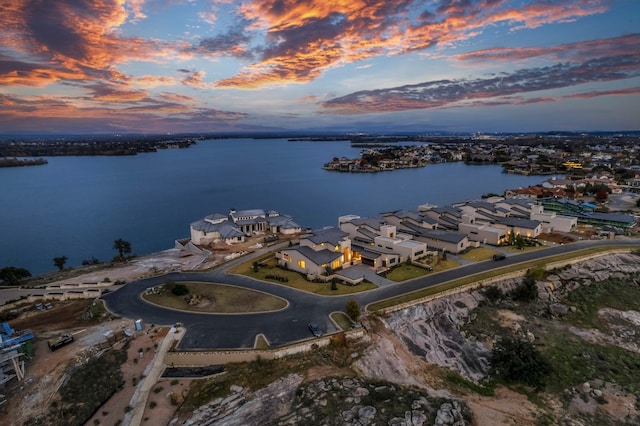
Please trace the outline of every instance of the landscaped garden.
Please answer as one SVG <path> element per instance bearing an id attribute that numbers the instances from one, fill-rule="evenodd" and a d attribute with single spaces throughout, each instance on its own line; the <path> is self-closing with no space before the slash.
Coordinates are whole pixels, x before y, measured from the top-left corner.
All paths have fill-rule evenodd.
<path id="1" fill-rule="evenodd" d="M 169 308 L 204 313 L 246 313 L 270 311 L 284 309 L 288 303 L 283 299 L 261 292 L 227 285 L 207 283 L 189 282 L 175 283 L 168 280 L 162 287 L 150 292 L 143 294 L 143 300 Z"/>
<path id="2" fill-rule="evenodd" d="M 272 253 L 258 259 L 248 261 L 232 268 L 229 272 L 237 274 L 245 275 L 251 278 L 283 285 L 313 293 L 327 296 L 352 294 L 378 288 L 374 283 L 364 281 L 356 285 L 347 285 L 337 281 L 335 285 L 330 282 L 314 282 L 308 281 L 300 272 L 284 269 L 278 266 L 276 257 Z"/>

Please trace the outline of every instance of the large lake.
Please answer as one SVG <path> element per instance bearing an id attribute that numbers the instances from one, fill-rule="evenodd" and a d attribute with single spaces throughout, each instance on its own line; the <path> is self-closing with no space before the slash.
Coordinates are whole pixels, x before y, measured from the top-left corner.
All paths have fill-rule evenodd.
<path id="1" fill-rule="evenodd" d="M 243 209 L 263 208 L 289 214 L 302 226 L 314 229 L 336 225 L 338 216 L 349 214 L 373 216 L 385 211 L 402 209 L 414 210 L 423 203 L 442 205 L 477 198 L 489 192 L 501 193 L 506 189 L 538 184 L 545 178 L 502 174 L 500 166 L 470 166 L 460 163 L 429 165 L 423 168 L 366 174 L 348 174 L 324 171 L 321 166 L 335 157 L 358 157 L 361 149 L 351 147 L 348 142 L 290 142 L 285 139 L 227 139 L 203 141 L 187 149 L 175 149 L 123 157 L 49 157 L 49 165 L 17 168 L 0 168 L 0 267 L 12 265 L 26 268 L 35 274 L 55 270 L 52 259 L 57 256 L 68 256 L 67 266 L 79 266 L 83 260 L 94 256 L 103 261 L 110 260 L 116 253 L 113 249 L 114 240 L 122 238 L 132 243 L 133 251 L 140 255 L 172 248 L 174 240 L 189 236 L 189 223 L 212 213 L 228 213 L 230 208 Z"/>

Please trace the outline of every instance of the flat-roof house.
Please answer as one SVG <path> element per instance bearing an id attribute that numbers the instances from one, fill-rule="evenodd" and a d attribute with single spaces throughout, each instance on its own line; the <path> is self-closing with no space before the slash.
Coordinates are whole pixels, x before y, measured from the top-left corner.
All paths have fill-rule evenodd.
<path id="1" fill-rule="evenodd" d="M 459 223 L 459 231 L 467 235 L 470 241 L 498 246 L 503 244 L 507 239 L 507 233 L 505 229 L 501 227 L 495 227 L 488 224 L 468 223 Z"/>
<path id="2" fill-rule="evenodd" d="M 379 236 L 374 239 L 374 243 L 376 247 L 385 248 L 399 255 L 399 261 L 402 262 L 409 260 L 413 261 L 426 255 L 427 251 L 427 244 L 424 242 L 414 240 L 407 238 Z"/>
<path id="3" fill-rule="evenodd" d="M 436 229 L 428 229 L 408 223 L 402 225 L 397 231 L 411 235 L 414 240 L 426 243 L 428 248 L 450 252 L 455 254 L 465 250 L 471 246 L 468 235 L 455 231 Z"/>
<path id="4" fill-rule="evenodd" d="M 530 238 L 537 238 L 542 231 L 542 223 L 536 220 L 511 217 L 505 217 L 503 218 L 497 218 L 491 226 L 498 228 L 502 227 L 510 233 L 513 232 L 516 236 L 520 236 Z"/>
<path id="5" fill-rule="evenodd" d="M 382 214 L 382 217 L 387 224 L 394 225 L 397 227 L 405 223 L 411 223 L 415 225 L 430 229 L 436 229 L 438 225 L 437 220 L 431 217 L 423 215 L 417 212 L 399 210 L 397 211 L 387 212 Z"/>
<path id="6" fill-rule="evenodd" d="M 400 255 L 392 250 L 387 248 L 377 246 L 373 244 L 367 244 L 359 242 L 354 242 L 352 246 L 354 251 L 361 263 L 371 266 L 375 269 L 382 269 L 394 266 L 400 263 Z"/>

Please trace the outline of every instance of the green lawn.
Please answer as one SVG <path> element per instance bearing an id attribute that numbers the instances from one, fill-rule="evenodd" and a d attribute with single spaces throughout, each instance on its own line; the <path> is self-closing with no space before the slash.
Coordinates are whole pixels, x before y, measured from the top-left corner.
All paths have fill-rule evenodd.
<path id="1" fill-rule="evenodd" d="M 232 286 L 208 283 L 185 282 L 179 284 L 184 284 L 189 290 L 189 295 L 199 295 L 201 302 L 197 305 L 189 305 L 186 301 L 185 296 L 176 296 L 170 293 L 142 295 L 144 299 L 152 303 L 170 308 L 205 313 L 244 313 L 269 311 L 283 309 L 288 304 L 285 300 L 265 293 Z"/>
<path id="2" fill-rule="evenodd" d="M 477 262 L 484 261 L 491 259 L 493 255 L 499 253 L 499 252 L 483 247 L 475 248 L 470 249 L 467 253 L 459 254 L 455 255 L 467 261 L 473 262 Z"/>
<path id="3" fill-rule="evenodd" d="M 347 315 L 341 312 L 335 312 L 331 314 L 331 316 L 332 320 L 338 324 L 340 328 L 344 331 L 350 330 L 352 322 L 351 321 L 347 316 Z"/>
<path id="4" fill-rule="evenodd" d="M 236 266 L 229 271 L 232 273 L 244 275 L 252 278 L 277 284 L 284 285 L 301 290 L 325 296 L 336 295 L 344 295 L 362 292 L 377 288 L 375 284 L 366 281 L 354 286 L 342 284 L 337 284 L 337 290 L 331 290 L 331 283 L 316 283 L 308 281 L 303 275 L 295 271 L 287 270 L 277 267 L 277 260 L 272 253 L 259 259 L 255 260 L 251 260 Z M 268 276 L 277 276 L 287 280 L 285 281 L 280 281 L 274 278 L 268 278 Z M 260 266 L 255 272 L 253 265 L 256 260 Z"/>
<path id="5" fill-rule="evenodd" d="M 538 246 L 528 247 L 524 247 L 520 249 L 515 246 L 502 246 L 501 249 L 507 250 L 516 253 L 520 253 L 537 250 L 543 249 L 549 247 L 544 245 L 540 245 Z"/>
<path id="6" fill-rule="evenodd" d="M 403 264 L 394 268 L 386 274 L 386 278 L 393 281 L 398 282 L 402 282 L 411 279 L 420 277 L 429 274 L 431 272 L 424 268 L 414 265 Z"/>
<path id="7" fill-rule="evenodd" d="M 445 260 L 435 260 L 432 262 L 426 264 L 432 268 L 432 272 L 417 264 L 402 264 L 397 266 L 387 273 L 386 278 L 395 282 L 402 282 L 420 277 L 425 275 L 450 269 L 460 266 L 457 262 L 451 259 L 447 259 Z"/>
<path id="8" fill-rule="evenodd" d="M 560 261 L 617 249 L 621 249 L 628 250 L 634 247 L 622 246 L 610 246 L 608 247 L 596 247 L 537 260 L 522 263 L 515 265 L 511 265 L 481 273 L 472 275 L 456 280 L 446 282 L 436 286 L 430 287 L 378 302 L 372 304 L 368 306 L 368 310 L 372 312 L 382 309 L 425 297 L 447 290 L 482 280 L 513 272 L 536 268 L 544 268 L 547 264 Z"/>

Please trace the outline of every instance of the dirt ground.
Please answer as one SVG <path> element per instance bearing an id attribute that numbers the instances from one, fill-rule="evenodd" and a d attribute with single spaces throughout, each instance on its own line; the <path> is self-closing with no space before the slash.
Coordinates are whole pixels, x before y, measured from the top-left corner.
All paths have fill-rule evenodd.
<path id="1" fill-rule="evenodd" d="M 91 306 L 94 300 L 52 301 L 53 308 L 47 311 L 38 311 L 32 305 L 22 310 L 19 316 L 8 323 L 16 330 L 31 329 L 37 337 L 33 340 L 34 358 L 25 361 L 25 379 L 20 382 L 12 381 L 4 391 L 8 396 L 8 402 L 0 414 L 0 425 L 21 425 L 28 419 L 44 412 L 64 381 L 66 368 L 86 356 L 91 356 L 92 350 L 106 340 L 105 333 L 136 329 L 133 320 L 123 319 L 111 319 L 100 322 L 83 319 L 84 314 Z M 263 236 L 258 236 L 243 243 L 235 245 L 218 244 L 206 248 L 212 251 L 213 256 L 198 255 L 175 249 L 136 258 L 122 264 L 86 268 L 86 273 L 76 270 L 42 278 L 42 284 L 84 283 L 122 280 L 126 282 L 174 271 L 206 270 L 246 253 L 260 249 Z M 101 407 L 86 424 L 91 425 L 112 425 L 124 420 L 137 387 L 151 363 L 157 347 L 168 330 L 145 326 L 142 332 L 136 333 L 128 349 L 127 362 L 121 366 L 126 385 Z M 190 380 L 160 379 L 149 394 L 143 417 L 143 424 L 155 425 L 168 424 L 190 386 Z M 73 333 L 74 342 L 52 353 L 47 346 L 47 340 L 63 332 Z M 0 303 L 4 303 L 6 298 L 16 297 L 13 290 L 9 296 L 1 297 Z M 123 341 L 114 344 L 114 348 L 123 348 Z"/>
<path id="2" fill-rule="evenodd" d="M 9 323 L 16 330 L 31 329 L 36 336 L 34 340 L 34 357 L 25 362 L 25 379 L 21 382 L 12 381 L 7 388 L 8 401 L 4 412 L 0 412 L 0 425 L 21 425 L 28 419 L 44 413 L 64 381 L 67 367 L 95 353 L 96 347 L 107 340 L 104 333 L 111 331 L 115 333 L 126 329 L 133 333 L 135 326 L 134 321 L 123 319 L 113 319 L 99 323 L 82 320 L 82 314 L 91 302 L 85 301 L 69 301 L 55 304 L 53 309 L 42 312 L 35 310 L 25 312 L 22 316 Z M 86 424 L 92 425 L 102 424 L 111 425 L 123 420 L 134 395 L 137 386 L 154 357 L 157 348 L 167 333 L 167 328 L 145 326 L 142 331 L 136 332 L 130 343 L 127 354 L 127 360 L 122 366 L 124 381 L 124 387 L 103 405 Z M 149 400 L 156 401 L 157 406 L 145 413 L 146 422 L 151 425 L 167 424 L 177 407 L 171 405 L 169 398 L 164 391 L 156 395 L 153 391 Z M 53 352 L 48 349 L 47 339 L 63 331 L 74 334 L 74 342 Z M 169 382 L 159 385 L 172 390 L 180 395 L 188 389 L 189 381 L 180 381 L 169 386 Z M 113 344 L 113 349 L 121 349 L 124 344 L 124 339 Z"/>

